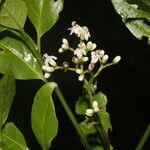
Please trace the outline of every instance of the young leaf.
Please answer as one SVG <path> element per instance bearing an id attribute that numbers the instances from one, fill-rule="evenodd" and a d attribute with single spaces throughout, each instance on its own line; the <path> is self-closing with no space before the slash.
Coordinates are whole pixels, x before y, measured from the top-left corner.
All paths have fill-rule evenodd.
<path id="1" fill-rule="evenodd" d="M 102 92 L 97 93 L 94 97 L 94 98 L 97 102 L 98 100 L 98 102 L 100 109 L 100 113 L 99 111 L 100 115 L 101 122 L 103 126 L 106 133 L 108 132 L 108 129 L 112 129 L 112 127 L 110 121 L 109 114 L 106 110 L 107 98 Z"/>
<path id="2" fill-rule="evenodd" d="M 22 0 L 2 0 L 1 4 L 0 17 L 0 25 L 6 26 L 7 27 L 15 29 L 23 28 L 24 26 L 27 15 L 27 9 L 24 1 Z"/>
<path id="3" fill-rule="evenodd" d="M 128 28 L 133 34 L 133 35 L 139 39 L 140 39 L 144 36 L 148 37 L 149 45 L 150 43 L 150 1 L 148 0 L 112 0 L 112 2 L 115 8 L 118 13 L 122 18 L 122 19 Z"/>
<path id="4" fill-rule="evenodd" d="M 17 127 L 12 123 L 7 123 L 5 127 L 2 131 L 2 140 L 3 138 L 2 149 L 5 150 L 29 150 L 26 145 L 26 144 L 25 140 L 23 136 Z"/>
<path id="5" fill-rule="evenodd" d="M 26 0 L 27 7 L 28 11 L 28 15 L 31 21 L 34 25 L 38 34 L 40 37 L 46 32 L 55 24 L 59 17 L 59 14 L 63 7 L 63 0 L 31 0 Z"/>
<path id="6" fill-rule="evenodd" d="M 11 33 L 7 31 L 3 32 L 2 32 L 0 36 L 0 49 L 1 49 L 4 51 L 0 51 L 0 71 L 1 73 L 5 73 L 7 69 L 10 65 L 10 63 L 12 68 L 13 66 L 14 77 L 17 79 L 40 79 L 44 80 L 43 78 L 42 69 L 36 58 L 33 56 L 29 49 L 26 45 L 18 36 Z"/>
<path id="7" fill-rule="evenodd" d="M 31 120 L 32 124 L 32 128 L 35 135 L 43 150 L 47 150 L 51 145 L 51 142 L 57 134 L 58 126 L 58 122 L 56 117 L 54 104 L 52 98 L 52 93 L 54 89 L 57 86 L 56 83 L 50 82 L 41 87 L 37 93 L 34 99 L 34 102 L 32 108 Z"/>
<path id="8" fill-rule="evenodd" d="M 12 71 L 10 70 L 8 70 L 6 74 L 0 79 L 0 128 L 3 125 L 6 120 L 8 116 L 9 112 L 13 99 L 15 95 L 15 82 Z"/>

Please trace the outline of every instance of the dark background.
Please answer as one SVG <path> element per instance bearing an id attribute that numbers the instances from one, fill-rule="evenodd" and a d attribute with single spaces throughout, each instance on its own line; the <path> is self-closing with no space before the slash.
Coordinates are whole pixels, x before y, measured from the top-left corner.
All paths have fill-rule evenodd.
<path id="1" fill-rule="evenodd" d="M 120 16 L 115 11 L 110 1 L 108 0 L 65 0 L 64 9 L 60 16 L 59 20 L 56 24 L 50 31 L 46 33 L 42 40 L 42 45 L 43 53 L 46 52 L 51 55 L 61 56 L 60 54 L 56 54 L 58 49 L 61 45 L 61 40 L 63 37 L 70 38 L 68 29 L 71 25 L 71 21 L 75 21 L 82 26 L 84 25 L 88 26 L 92 36 L 91 40 L 97 44 L 99 48 L 104 49 L 112 60 L 116 55 L 121 55 L 122 59 L 118 65 L 106 69 L 98 80 L 98 89 L 104 92 L 108 98 L 108 111 L 110 114 L 113 130 L 110 136 L 111 142 L 115 150 L 133 150 L 138 142 L 150 120 L 150 106 L 150 64 L 149 60 L 150 54 L 150 46 L 147 45 L 147 39 L 145 38 L 140 41 L 135 38 L 125 26 L 122 22 Z M 28 81 L 17 81 L 17 93 L 10 113 L 9 120 L 14 122 L 23 133 L 27 141 L 28 146 L 33 150 L 40 150 L 38 143 L 36 141 L 31 129 L 30 120 L 31 107 L 36 91 L 44 84 L 38 80 L 30 80 Z M 73 126 L 70 122 L 63 108 L 56 98 L 55 102 L 59 124 L 59 132 L 52 144 L 52 150 L 84 150 L 78 138 Z M 70 106 L 74 111 L 74 105 L 77 98 L 82 93 L 81 88 L 81 83 L 78 83 L 77 76 L 73 76 L 69 73 L 56 72 L 54 75 L 55 80 L 59 83 L 62 90 Z M 36 38 L 35 30 L 29 20 L 26 21 L 26 30 L 35 40 Z M 144 150 L 150 149 L 147 141 Z M 75 116 L 80 120 L 79 116 Z"/>

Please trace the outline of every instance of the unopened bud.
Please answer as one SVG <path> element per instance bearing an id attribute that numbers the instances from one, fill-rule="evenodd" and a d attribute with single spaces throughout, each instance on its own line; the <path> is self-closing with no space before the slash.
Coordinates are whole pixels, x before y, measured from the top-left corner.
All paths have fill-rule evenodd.
<path id="1" fill-rule="evenodd" d="M 96 64 L 90 63 L 88 67 L 89 71 L 92 71 L 94 69 L 95 65 Z"/>
<path id="2" fill-rule="evenodd" d="M 92 105 L 94 109 L 95 108 L 98 107 L 98 102 L 97 101 L 93 101 Z"/>
<path id="3" fill-rule="evenodd" d="M 94 42 L 92 45 L 91 51 L 92 50 L 94 50 L 97 46 Z"/>
<path id="4" fill-rule="evenodd" d="M 55 71 L 54 67 L 48 66 L 50 67 L 46 67 L 46 71 L 52 73 L 50 72 L 54 72 Z"/>
<path id="5" fill-rule="evenodd" d="M 87 57 L 83 57 L 82 60 L 84 62 L 86 62 L 90 59 Z"/>
<path id="6" fill-rule="evenodd" d="M 46 65 L 43 65 L 42 68 L 45 72 L 47 67 Z"/>
<path id="7" fill-rule="evenodd" d="M 46 79 L 50 77 L 50 74 L 49 73 L 45 73 L 44 76 Z"/>
<path id="8" fill-rule="evenodd" d="M 62 66 L 63 66 L 64 69 L 67 69 L 69 65 L 68 62 L 63 62 Z"/>
<path id="9" fill-rule="evenodd" d="M 78 65 L 79 61 L 77 57 L 73 57 L 72 60 L 76 65 L 77 63 Z"/>
<path id="10" fill-rule="evenodd" d="M 102 61 L 100 61 L 104 64 L 108 61 L 109 57 L 108 55 L 104 55 L 102 58 Z"/>
<path id="11" fill-rule="evenodd" d="M 83 70 L 81 69 L 76 69 L 76 73 L 78 74 L 82 74 L 83 72 Z"/>
<path id="12" fill-rule="evenodd" d="M 95 113 L 99 112 L 99 107 L 95 107 L 94 110 L 94 112 L 97 112 Z"/>
<path id="13" fill-rule="evenodd" d="M 65 38 L 62 39 L 63 44 L 68 45 L 68 40 Z"/>
<path id="14" fill-rule="evenodd" d="M 88 117 L 92 117 L 94 113 L 94 110 L 92 109 L 87 109 L 86 112 L 86 114 Z"/>
<path id="15" fill-rule="evenodd" d="M 87 44 L 87 50 L 91 50 L 92 48 L 92 42 L 90 40 Z"/>
<path id="16" fill-rule="evenodd" d="M 65 50 L 69 49 L 69 46 L 66 44 L 62 44 L 62 48 Z"/>
<path id="17" fill-rule="evenodd" d="M 115 64 L 119 63 L 120 59 L 121 61 L 121 56 L 116 56 L 113 60 L 114 65 Z"/>
<path id="18" fill-rule="evenodd" d="M 83 81 L 84 78 L 84 74 L 81 74 L 78 79 L 79 81 Z"/>
<path id="19" fill-rule="evenodd" d="M 105 53 L 105 51 L 104 50 L 100 50 L 99 55 L 101 59 L 104 55 Z"/>
<path id="20" fill-rule="evenodd" d="M 64 49 L 63 48 L 59 48 L 58 52 L 61 53 L 65 52 L 64 51 Z"/>

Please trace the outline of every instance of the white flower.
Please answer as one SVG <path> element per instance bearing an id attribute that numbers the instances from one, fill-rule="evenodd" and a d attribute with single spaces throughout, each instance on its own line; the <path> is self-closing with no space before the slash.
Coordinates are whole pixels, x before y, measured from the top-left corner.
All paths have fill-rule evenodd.
<path id="1" fill-rule="evenodd" d="M 89 41 L 88 40 L 90 36 L 90 33 L 87 27 L 85 26 L 82 27 L 79 25 L 75 23 L 77 22 L 73 21 L 72 23 L 72 27 L 67 30 L 71 30 L 70 35 L 72 35 L 74 33 L 83 40 Z"/>
<path id="2" fill-rule="evenodd" d="M 78 46 L 80 49 L 84 49 L 85 51 L 86 47 L 86 44 L 84 42 L 80 42 L 78 45 Z"/>
<path id="3" fill-rule="evenodd" d="M 115 64 L 120 62 L 119 61 L 121 60 L 121 57 L 120 56 L 116 56 L 113 60 L 114 65 Z"/>
<path id="4" fill-rule="evenodd" d="M 80 61 L 80 59 L 81 59 L 83 55 L 86 55 L 86 51 L 83 49 L 78 48 L 74 51 L 74 55 L 76 55 Z"/>
<path id="5" fill-rule="evenodd" d="M 44 59 L 45 66 L 50 66 L 50 65 L 54 67 L 58 66 L 56 65 L 58 64 L 54 61 L 57 60 L 57 57 L 53 56 L 49 56 L 48 54 L 44 54 L 43 56 L 45 60 Z"/>
<path id="6" fill-rule="evenodd" d="M 88 117 L 92 117 L 94 113 L 94 110 L 92 109 L 87 109 L 86 112 L 86 114 Z"/>

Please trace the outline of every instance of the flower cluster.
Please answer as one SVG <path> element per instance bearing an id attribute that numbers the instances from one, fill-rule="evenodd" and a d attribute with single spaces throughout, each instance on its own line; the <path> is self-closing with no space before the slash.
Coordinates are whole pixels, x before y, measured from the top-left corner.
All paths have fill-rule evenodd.
<path id="1" fill-rule="evenodd" d="M 87 115 L 85 116 L 91 117 L 95 114 L 93 113 L 98 113 L 99 112 L 99 108 L 98 103 L 97 101 L 93 101 L 92 106 L 94 108 L 87 109 L 85 114 Z"/>
<path id="2" fill-rule="evenodd" d="M 74 34 L 81 39 L 80 40 L 80 41 L 76 48 L 74 48 L 70 47 L 70 45 L 67 39 L 65 38 L 62 39 L 62 43 L 61 48 L 59 48 L 58 52 L 61 53 L 68 51 L 71 51 L 73 55 L 72 58 L 72 60 L 75 65 L 73 68 L 69 68 L 69 64 L 66 62 L 64 62 L 62 66 L 57 66 L 57 63 L 55 62 L 57 58 L 54 56 L 49 56 L 48 54 L 44 54 L 43 59 L 44 57 L 44 65 L 42 68 L 45 72 L 44 76 L 45 78 L 49 78 L 52 72 L 53 72 L 57 69 L 56 68 L 74 71 L 79 75 L 78 78 L 79 81 L 83 81 L 85 77 L 85 74 L 94 74 L 94 67 L 95 67 L 96 63 L 99 63 L 101 68 L 101 66 L 109 66 L 118 63 L 121 59 L 121 57 L 120 56 L 116 56 L 111 63 L 108 63 L 109 56 L 107 54 L 106 55 L 104 50 L 97 49 L 97 45 L 91 41 L 89 41 L 89 39 L 91 36 L 89 31 L 87 27 L 85 26 L 82 27 L 79 25 L 74 21 L 72 23 L 72 27 L 67 30 L 70 30 L 70 35 Z M 96 72 L 95 74 L 97 74 L 100 72 Z M 86 65 L 84 64 L 85 62 L 86 64 Z M 87 65 L 88 67 L 88 68 L 86 67 Z"/>

